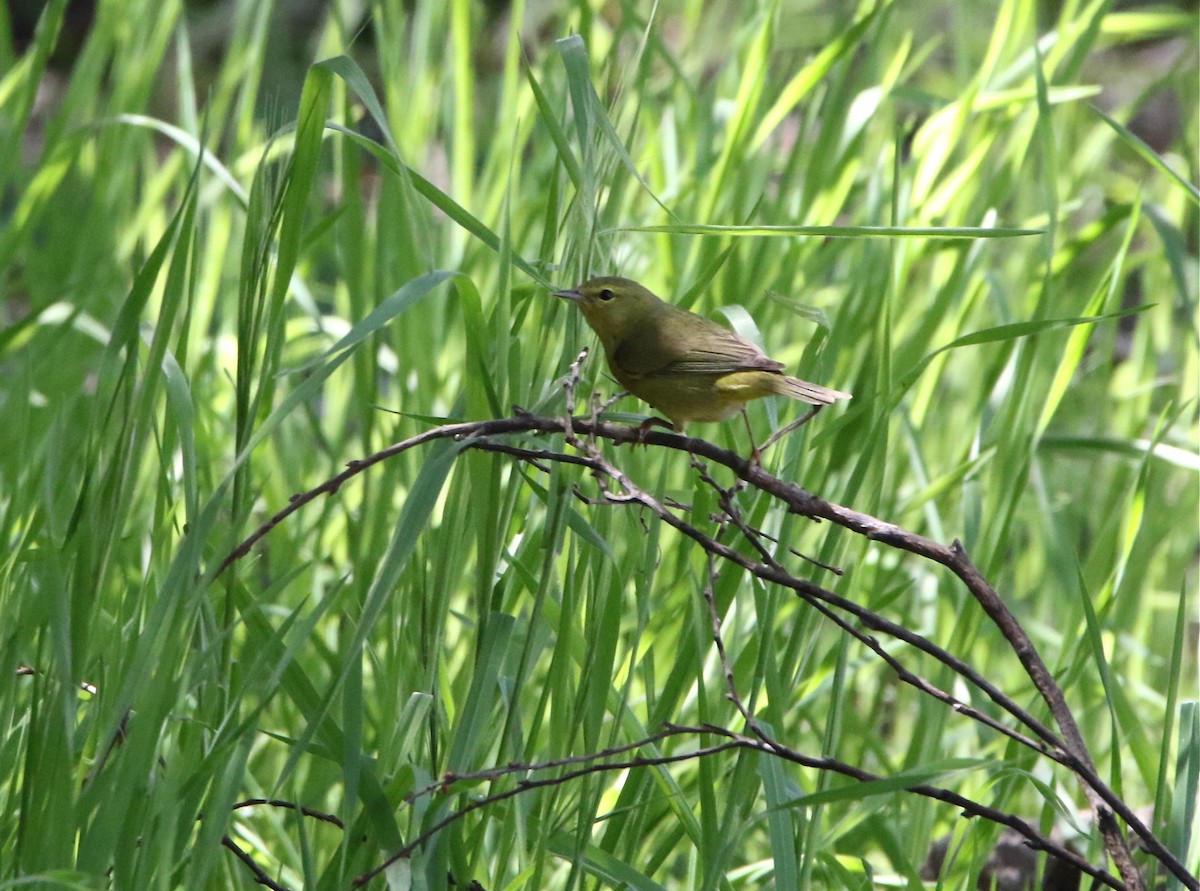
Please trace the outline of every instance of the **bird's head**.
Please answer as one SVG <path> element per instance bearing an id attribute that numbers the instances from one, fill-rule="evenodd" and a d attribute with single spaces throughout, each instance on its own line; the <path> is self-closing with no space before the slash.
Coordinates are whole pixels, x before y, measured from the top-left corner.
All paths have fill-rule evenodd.
<path id="1" fill-rule="evenodd" d="M 597 333 L 605 344 L 620 341 L 663 302 L 645 287 L 631 280 L 618 277 L 598 277 L 590 280 L 573 289 L 554 291 L 554 296 L 569 300 L 578 305 L 590 327 Z"/>

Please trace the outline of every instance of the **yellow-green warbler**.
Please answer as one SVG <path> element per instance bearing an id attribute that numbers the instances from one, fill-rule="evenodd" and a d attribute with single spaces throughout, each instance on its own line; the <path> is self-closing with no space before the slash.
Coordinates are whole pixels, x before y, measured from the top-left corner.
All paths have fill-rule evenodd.
<path id="1" fill-rule="evenodd" d="M 814 405 L 828 405 L 852 395 L 783 374 L 783 364 L 769 358 L 759 347 L 709 319 L 667 303 L 635 281 L 617 277 L 602 277 L 589 280 L 573 289 L 556 291 L 554 295 L 574 302 L 601 340 L 611 373 L 622 386 L 668 418 L 677 432 L 689 421 L 721 421 L 744 409 L 748 401 L 771 395 L 781 395 Z"/>

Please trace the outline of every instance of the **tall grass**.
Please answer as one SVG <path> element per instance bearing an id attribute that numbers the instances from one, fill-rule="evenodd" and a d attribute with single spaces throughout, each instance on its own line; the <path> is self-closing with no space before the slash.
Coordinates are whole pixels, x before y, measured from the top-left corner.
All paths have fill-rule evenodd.
<path id="1" fill-rule="evenodd" d="M 289 7 L 239 1 L 216 51 L 178 2 L 104 1 L 68 75 L 48 68 L 68 4 L 49 2 L 30 46 L 20 54 L 0 13 L 0 319 L 0 721 L 0 884 L 93 888 L 251 887 L 254 877 L 224 837 L 285 887 L 343 888 L 454 809 L 518 782 L 507 775 L 407 800 L 443 775 L 592 753 L 643 737 L 667 720 L 735 726 L 702 592 L 711 582 L 741 695 L 789 745 L 889 775 L 909 770 L 1067 835 L 1092 859 L 1104 856 L 1072 778 L 904 687 L 884 664 L 796 601 L 707 562 L 682 537 L 630 509 L 578 500 L 598 494 L 589 476 L 442 445 L 399 455 L 292 517 L 218 578 L 225 554 L 271 514 L 351 461 L 442 420 L 566 410 L 560 381 L 591 333 L 548 288 L 617 272 L 761 340 L 795 374 L 856 394 L 767 453 L 767 468 L 817 493 L 943 540 L 960 539 L 1027 628 L 1065 688 L 1103 775 L 1195 871 L 1197 491 L 1197 17 L 1168 7 L 1121 11 L 1102 3 L 959 5 L 662 2 L 480 5 L 468 2 L 335 4 L 302 43 L 306 65 L 286 68 Z M 901 791 L 806 798 L 846 782 L 744 752 L 583 778 L 487 806 L 446 828 L 389 874 L 392 887 L 577 888 L 919 887 L 918 870 L 935 837 L 952 833 L 944 887 L 972 887 L 999 829 Z M 743 494 L 752 523 L 845 574 L 805 573 L 950 647 L 1044 719 L 1014 656 L 953 579 Z M 611 455 L 633 478 L 711 526 L 712 496 L 680 454 L 624 448 Z M 1167 95 L 1182 116 L 1164 144 L 1147 145 L 1130 120 Z M 756 403 L 750 415 L 758 436 L 794 417 L 794 405 Z M 616 393 L 594 349 L 580 390 Z M 955 680 L 916 653 L 896 649 L 903 662 L 943 686 Z M 694 431 L 744 451 L 744 430 L 732 423 Z M 233 806 L 260 797 L 336 816 L 342 827 L 277 805 Z"/>

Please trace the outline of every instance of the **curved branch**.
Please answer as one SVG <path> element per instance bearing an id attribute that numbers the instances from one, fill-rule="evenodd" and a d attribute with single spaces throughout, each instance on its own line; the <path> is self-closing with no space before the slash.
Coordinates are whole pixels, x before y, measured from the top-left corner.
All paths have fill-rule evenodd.
<path id="1" fill-rule="evenodd" d="M 566 766 L 573 769 L 548 777 L 536 779 L 521 776 L 512 788 L 472 800 L 462 807 L 446 815 L 388 858 L 354 880 L 353 887 L 361 887 L 398 861 L 412 856 L 415 851 L 443 829 L 473 812 L 532 790 L 561 785 L 587 775 L 680 763 L 735 749 L 751 750 L 813 769 L 833 772 L 861 782 L 876 782 L 884 778 L 832 758 L 808 756 L 789 748 L 766 736 L 753 737 L 713 725 L 690 726 L 667 723 L 663 730 L 646 738 L 589 755 L 569 757 L 536 764 L 514 763 L 491 769 L 464 774 L 448 774 L 439 781 L 407 797 L 406 802 L 436 792 L 448 793 L 460 781 L 473 782 L 534 773 Z M 905 790 L 959 807 L 967 818 L 978 816 L 1011 828 L 1023 837 L 1031 849 L 1043 851 L 1069 863 L 1101 884 L 1119 890 L 1127 887 L 1070 849 L 1043 837 L 1030 825 L 1016 816 L 981 804 L 951 791 L 926 784 L 915 784 Z M 680 735 L 715 735 L 725 741 L 678 754 L 649 756 L 637 755 L 619 760 L 605 760 Z"/>
<path id="2" fill-rule="evenodd" d="M 621 486 L 619 500 L 643 505 L 712 554 L 733 563 L 765 581 L 791 589 L 808 602 L 819 601 L 852 614 L 868 628 L 903 640 L 951 667 L 1026 726 L 1050 748 L 1036 748 L 1074 771 L 1093 809 L 1107 850 L 1130 891 L 1140 891 L 1144 887 L 1114 813 L 1139 837 L 1149 853 L 1161 861 L 1189 890 L 1200 891 L 1199 883 L 1100 777 L 1064 694 L 1027 634 L 957 541 L 948 546 L 872 516 L 822 499 L 797 485 L 776 478 L 759 465 L 699 438 L 611 423 L 591 417 L 538 417 L 518 409 L 513 417 L 438 426 L 347 465 L 347 469 L 316 488 L 292 497 L 289 503 L 229 553 L 213 575 L 219 576 L 287 517 L 322 494 L 334 494 L 346 482 L 377 463 L 421 445 L 446 438 L 463 443 L 464 447 L 503 452 L 531 462 L 566 462 L 583 466 Z M 767 561 L 757 562 L 689 525 L 637 486 L 589 443 L 597 438 L 676 449 L 726 467 L 745 482 L 781 501 L 791 512 L 817 520 L 825 520 L 882 544 L 931 560 L 948 568 L 964 585 L 1007 640 L 1062 731 L 1062 739 L 962 661 L 909 630 L 819 586 L 793 576 Z M 581 455 L 515 447 L 494 441 L 494 437 L 520 433 L 562 434 Z"/>

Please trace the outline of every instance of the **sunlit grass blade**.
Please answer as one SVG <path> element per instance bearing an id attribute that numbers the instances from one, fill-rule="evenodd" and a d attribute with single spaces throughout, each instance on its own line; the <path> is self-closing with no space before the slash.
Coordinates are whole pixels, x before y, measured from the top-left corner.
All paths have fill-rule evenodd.
<path id="1" fill-rule="evenodd" d="M 115 122 L 150 129 L 163 134 L 186 150 L 194 159 L 202 162 L 226 187 L 244 208 L 248 205 L 248 195 L 230 170 L 216 157 L 210 151 L 204 150 L 199 140 L 192 134 L 167 122 L 144 115 L 124 114 L 113 119 Z"/>
<path id="2" fill-rule="evenodd" d="M 962 239 L 971 238 L 1005 238 L 1043 234 L 1042 230 L 998 227 L 931 227 L 778 225 L 763 226 L 742 225 L 668 224 L 664 225 L 628 226 L 603 231 L 598 234 L 612 234 L 620 232 L 637 232 L 685 235 L 746 237 L 792 237 L 809 236 L 835 238 L 873 237 L 894 238 Z"/>
<path id="3" fill-rule="evenodd" d="M 877 5 L 853 23 L 835 39 L 829 42 L 782 88 L 777 99 L 762 116 L 750 145 L 752 150 L 759 150 L 788 114 L 825 78 L 836 61 L 859 45 L 865 32 L 890 4 L 885 2 Z"/>
<path id="4" fill-rule="evenodd" d="M 1098 108 L 1091 106 L 1092 111 L 1115 131 L 1125 143 L 1150 165 L 1165 175 L 1188 194 L 1194 204 L 1200 205 L 1200 188 L 1187 180 L 1173 168 L 1156 152 L 1139 137 L 1126 127 Z"/>
<path id="5" fill-rule="evenodd" d="M 1032 321 L 1015 323 L 977 331 L 960 337 L 934 350 L 901 377 L 899 386 L 902 390 L 918 377 L 935 357 L 945 352 L 963 347 L 1015 340 L 1054 330 L 1114 320 L 1152 310 L 1151 304 L 1096 316 Z"/>

